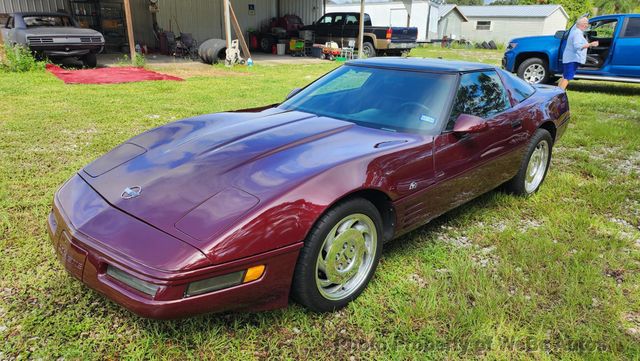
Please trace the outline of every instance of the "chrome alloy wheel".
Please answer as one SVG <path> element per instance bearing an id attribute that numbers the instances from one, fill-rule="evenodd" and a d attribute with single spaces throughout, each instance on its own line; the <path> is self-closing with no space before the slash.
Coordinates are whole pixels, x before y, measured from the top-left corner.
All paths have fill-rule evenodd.
<path id="1" fill-rule="evenodd" d="M 524 80 L 531 84 L 538 84 L 544 79 L 546 71 L 543 65 L 539 64 L 532 64 L 524 70 L 523 76 Z"/>
<path id="2" fill-rule="evenodd" d="M 316 285 L 322 296 L 330 300 L 341 300 L 351 295 L 366 281 L 375 259 L 377 243 L 377 231 L 373 220 L 365 214 L 356 213 L 347 216 L 341 220 L 333 227 L 324 240 L 316 261 Z"/>
<path id="3" fill-rule="evenodd" d="M 545 140 L 541 140 L 536 146 L 530 157 L 525 176 L 525 189 L 528 194 L 533 193 L 541 183 L 544 177 L 549 159 L 549 143 Z"/>

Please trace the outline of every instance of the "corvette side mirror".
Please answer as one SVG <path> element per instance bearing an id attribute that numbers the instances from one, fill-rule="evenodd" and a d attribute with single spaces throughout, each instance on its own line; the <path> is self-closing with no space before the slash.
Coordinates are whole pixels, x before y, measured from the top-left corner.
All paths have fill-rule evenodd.
<path id="1" fill-rule="evenodd" d="M 488 123 L 484 119 L 477 116 L 472 115 L 468 114 L 460 114 L 456 120 L 453 130 L 454 133 L 464 134 L 465 133 L 478 133 L 484 131 L 488 129 Z"/>
<path id="2" fill-rule="evenodd" d="M 286 96 L 285 100 L 287 100 L 292 97 L 298 93 L 303 89 L 301 88 L 295 88 Z"/>
<path id="3" fill-rule="evenodd" d="M 554 36 L 557 39 L 562 39 L 565 33 L 565 30 L 560 30 L 556 32 Z"/>

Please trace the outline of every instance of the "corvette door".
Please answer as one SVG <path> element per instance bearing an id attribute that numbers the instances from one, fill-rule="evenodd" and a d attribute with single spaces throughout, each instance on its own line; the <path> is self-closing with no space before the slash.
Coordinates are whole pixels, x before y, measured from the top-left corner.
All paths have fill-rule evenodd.
<path id="1" fill-rule="evenodd" d="M 517 150 L 522 146 L 522 122 L 516 118 L 507 93 L 499 76 L 495 71 L 486 71 L 462 74 L 449 121 L 444 132 L 435 139 L 434 167 L 436 176 L 436 184 L 431 203 L 435 215 L 440 214 L 496 187 L 515 175 L 521 154 Z M 461 134 L 452 131 L 459 114 L 468 114 L 483 118 L 487 124 L 487 128 L 479 132 Z"/>

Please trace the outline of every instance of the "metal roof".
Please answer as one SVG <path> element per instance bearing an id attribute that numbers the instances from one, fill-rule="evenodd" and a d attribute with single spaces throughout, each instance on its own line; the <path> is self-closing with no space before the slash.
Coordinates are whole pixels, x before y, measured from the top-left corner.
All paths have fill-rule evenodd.
<path id="1" fill-rule="evenodd" d="M 489 5 L 485 6 L 456 6 L 466 17 L 548 17 L 558 9 L 569 19 L 568 15 L 561 5 Z"/>
<path id="2" fill-rule="evenodd" d="M 407 70 L 434 72 L 455 73 L 482 70 L 490 70 L 496 67 L 488 64 L 460 61 L 446 60 L 429 58 L 407 57 L 375 57 L 375 58 L 351 60 L 347 62 L 347 65 L 366 66 Z"/>
<path id="3" fill-rule="evenodd" d="M 459 7 L 455 4 L 444 4 L 446 5 L 441 5 L 439 8 L 439 19 L 443 18 L 445 16 L 450 12 L 454 10 L 458 12 L 461 16 L 465 22 L 469 20 L 468 19 L 462 12 Z"/>

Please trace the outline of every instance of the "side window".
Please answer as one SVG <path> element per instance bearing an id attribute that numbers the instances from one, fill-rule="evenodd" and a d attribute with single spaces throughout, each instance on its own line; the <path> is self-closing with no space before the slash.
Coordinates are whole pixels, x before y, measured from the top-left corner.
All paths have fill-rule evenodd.
<path id="1" fill-rule="evenodd" d="M 477 21 L 476 24 L 476 30 L 491 30 L 491 21 Z"/>
<path id="2" fill-rule="evenodd" d="M 487 71 L 485 72 L 476 72 L 463 74 L 460 79 L 460 84 L 458 88 L 449 120 L 447 126 L 447 130 L 452 130 L 456 119 L 461 114 L 465 114 L 474 115 L 483 118 L 487 118 L 495 114 L 502 112 L 510 107 L 510 103 L 504 87 L 500 78 L 495 71 Z"/>
<path id="3" fill-rule="evenodd" d="M 356 16 L 352 15 L 347 15 L 345 25 L 356 25 L 358 24 L 358 20 Z"/>
<path id="4" fill-rule="evenodd" d="M 623 37 L 628 38 L 639 38 L 640 36 L 640 17 L 630 17 L 632 18 L 628 18 L 625 31 L 623 35 Z"/>
<path id="5" fill-rule="evenodd" d="M 6 24 L 6 28 L 11 29 L 13 29 L 15 25 L 14 24 L 14 19 L 13 17 L 9 17 Z"/>
<path id="6" fill-rule="evenodd" d="M 536 90 L 530 84 L 525 81 L 506 71 L 500 70 L 500 73 L 506 85 L 509 89 L 513 98 L 519 103 L 530 97 Z"/>
<path id="7" fill-rule="evenodd" d="M 336 25 L 342 25 L 343 19 L 344 19 L 343 15 L 336 15 L 333 21 L 333 24 Z"/>
<path id="8" fill-rule="evenodd" d="M 330 15 L 324 15 L 318 22 L 318 24 L 325 25 L 329 25 L 332 23 L 333 19 L 334 18 Z"/>
<path id="9" fill-rule="evenodd" d="M 614 20 L 606 20 L 598 21 L 592 24 L 588 32 L 590 36 L 601 39 L 612 38 L 617 24 L 617 20 L 613 19 Z"/>

